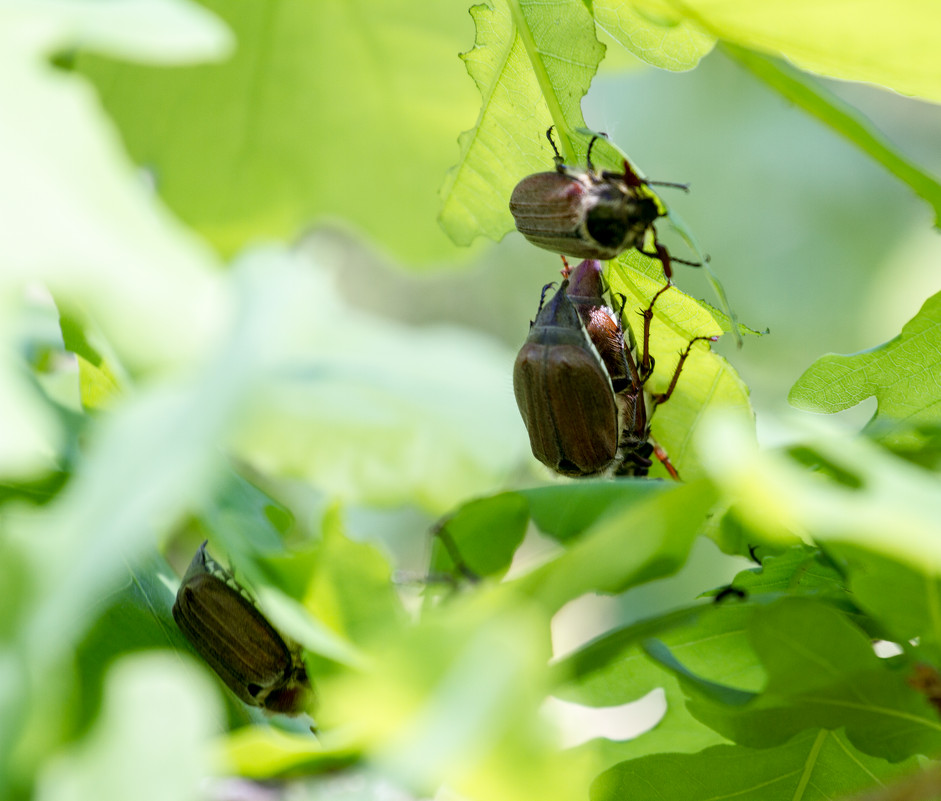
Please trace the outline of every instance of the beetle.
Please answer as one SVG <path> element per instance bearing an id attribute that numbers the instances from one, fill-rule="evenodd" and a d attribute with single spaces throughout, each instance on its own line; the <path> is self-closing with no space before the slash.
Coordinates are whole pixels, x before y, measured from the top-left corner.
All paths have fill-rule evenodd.
<path id="1" fill-rule="evenodd" d="M 715 341 L 713 337 L 697 337 L 691 340 L 681 354 L 670 383 L 664 392 L 652 396 L 646 389 L 646 384 L 653 371 L 654 362 L 649 349 L 650 330 L 654 306 L 659 298 L 672 285 L 668 282 L 656 294 L 643 312 L 643 347 L 639 352 L 631 330 L 622 327 L 623 304 L 616 313 L 606 302 L 602 263 L 596 260 L 583 260 L 573 270 L 562 256 L 564 267 L 561 274 L 569 280 L 568 292 L 570 299 L 578 310 L 589 337 L 599 352 L 611 379 L 619 415 L 620 431 L 618 453 L 612 468 L 613 475 L 646 476 L 652 463 L 650 456 L 656 454 L 674 480 L 680 478 L 666 453 L 655 441 L 650 432 L 650 420 L 655 408 L 669 399 L 676 387 L 681 371 L 694 343 L 701 340 Z"/>
<path id="2" fill-rule="evenodd" d="M 586 156 L 587 170 L 565 165 L 552 136 L 551 126 L 546 134 L 555 155 L 556 171 L 536 173 L 523 178 L 513 190 L 509 204 L 517 228 L 528 241 L 542 248 L 575 258 L 608 260 L 631 248 L 661 261 L 667 279 L 672 277 L 671 260 L 699 267 L 699 262 L 689 262 L 671 257 L 665 247 L 657 243 L 653 223 L 665 213 L 645 187 L 650 184 L 675 186 L 688 190 L 687 185 L 648 181 L 639 176 L 625 159 L 623 173 L 596 170 L 591 160 L 591 151 L 599 136 L 591 138 Z M 649 230 L 652 234 L 653 251 L 642 250 Z"/>
<path id="3" fill-rule="evenodd" d="M 258 609 L 233 574 L 214 560 L 206 550 L 207 542 L 203 542 L 193 558 L 181 582 L 172 611 L 175 622 L 191 645 L 242 702 L 268 711 L 296 715 L 306 710 L 312 691 L 299 647 L 281 636 Z"/>
<path id="4" fill-rule="evenodd" d="M 614 390 L 607 370 L 567 292 L 570 282 L 566 279 L 552 298 L 546 303 L 544 297 L 553 284 L 544 287 L 539 310 L 515 362 L 513 376 L 514 394 L 529 435 L 532 452 L 537 459 L 560 474 L 572 477 L 594 475 L 604 472 L 617 457 L 619 438 L 619 422 Z"/>

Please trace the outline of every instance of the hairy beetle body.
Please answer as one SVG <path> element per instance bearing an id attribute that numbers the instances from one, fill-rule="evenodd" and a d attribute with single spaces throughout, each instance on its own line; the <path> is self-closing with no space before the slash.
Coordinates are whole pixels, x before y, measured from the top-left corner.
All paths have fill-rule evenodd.
<path id="1" fill-rule="evenodd" d="M 297 647 L 291 647 L 255 606 L 231 574 L 208 555 L 205 541 L 197 552 L 181 582 L 172 611 L 175 622 L 192 646 L 242 702 L 273 712 L 297 714 L 305 710 L 311 690 L 305 668 Z"/>
<path id="2" fill-rule="evenodd" d="M 604 472 L 617 456 L 619 433 L 618 413 L 611 381 L 596 348 L 592 344 L 579 315 L 566 293 L 569 281 L 564 281 L 554 297 L 540 309 L 514 365 L 514 393 L 529 435 L 534 456 L 553 470 L 567 476 L 586 476 Z"/>

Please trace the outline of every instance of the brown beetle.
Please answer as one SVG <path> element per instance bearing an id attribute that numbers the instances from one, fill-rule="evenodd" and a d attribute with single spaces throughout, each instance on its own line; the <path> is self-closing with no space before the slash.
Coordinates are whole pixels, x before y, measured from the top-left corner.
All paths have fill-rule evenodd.
<path id="1" fill-rule="evenodd" d="M 208 555 L 205 541 L 195 555 L 182 579 L 172 611 L 175 622 L 196 651 L 243 703 L 272 712 L 296 715 L 306 710 L 311 694 L 311 688 L 298 646 L 287 642 L 259 611 L 232 574 Z"/>
<path id="2" fill-rule="evenodd" d="M 618 412 L 611 380 L 600 356 L 567 293 L 569 283 L 566 279 L 550 301 L 541 304 L 528 336 L 516 359 L 513 376 L 515 397 L 529 434 L 533 455 L 553 470 L 567 476 L 587 476 L 604 472 L 617 457 L 619 437 Z M 543 298 L 551 284 L 543 289 Z"/>
<path id="3" fill-rule="evenodd" d="M 586 158 L 587 170 L 565 165 L 552 137 L 550 127 L 547 136 L 555 154 L 556 171 L 532 174 L 522 179 L 513 190 L 509 205 L 517 228 L 528 241 L 542 248 L 577 258 L 609 260 L 626 250 L 636 248 L 646 255 L 659 258 L 668 279 L 672 276 L 671 258 L 665 247 L 657 243 L 652 223 L 664 213 L 644 187 L 652 183 L 688 188 L 684 185 L 650 181 L 640 178 L 625 159 L 623 173 L 596 171 L 591 161 L 591 150 L 598 137 L 591 138 Z M 653 232 L 653 251 L 643 251 L 648 230 Z M 700 263 L 673 259 L 696 267 Z"/>
<path id="4" fill-rule="evenodd" d="M 629 328 L 625 331 L 621 323 L 623 306 L 616 312 L 606 304 L 602 264 L 596 260 L 584 260 L 572 270 L 563 256 L 564 269 L 562 273 L 569 281 L 568 296 L 578 310 L 590 339 L 599 352 L 611 379 L 619 416 L 620 436 L 617 456 L 610 468 L 614 475 L 646 476 L 651 465 L 651 455 L 656 455 L 674 480 L 680 478 L 666 453 L 655 441 L 650 432 L 650 420 L 656 406 L 667 401 L 675 388 L 685 362 L 694 343 L 700 340 L 713 340 L 712 336 L 692 339 L 681 354 L 669 386 L 665 392 L 652 396 L 646 389 L 646 383 L 652 373 L 654 363 L 649 351 L 650 328 L 655 302 L 672 285 L 667 283 L 655 295 L 643 313 L 643 348 L 639 355 L 637 345 Z"/>

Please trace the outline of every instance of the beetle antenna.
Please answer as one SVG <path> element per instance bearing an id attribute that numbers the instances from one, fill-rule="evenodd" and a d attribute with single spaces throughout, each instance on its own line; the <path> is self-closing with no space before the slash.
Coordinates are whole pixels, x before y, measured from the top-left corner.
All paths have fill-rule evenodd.
<path id="1" fill-rule="evenodd" d="M 644 185 L 653 186 L 662 186 L 680 189 L 686 193 L 690 193 L 690 185 L 687 183 L 673 182 L 660 181 L 644 179 L 640 179 Z"/>
<path id="2" fill-rule="evenodd" d="M 598 135 L 594 135 L 591 139 L 586 153 L 586 162 L 588 170 L 593 173 L 595 171 L 594 166 L 591 160 L 591 153 L 594 145 L 596 141 L 600 138 Z"/>
<path id="3" fill-rule="evenodd" d="M 554 153 L 554 159 L 557 169 L 561 169 L 563 167 L 564 163 L 563 159 L 558 149 L 552 136 L 552 132 L 555 126 L 554 124 L 549 126 L 546 132 L 546 136 L 551 146 Z"/>

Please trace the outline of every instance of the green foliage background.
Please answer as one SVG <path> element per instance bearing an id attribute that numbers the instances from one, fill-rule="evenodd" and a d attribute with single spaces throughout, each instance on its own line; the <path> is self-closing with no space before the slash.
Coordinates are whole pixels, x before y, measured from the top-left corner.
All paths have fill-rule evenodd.
<path id="1" fill-rule="evenodd" d="M 806 799 L 847 797 L 932 767 L 941 746 L 941 718 L 917 679 L 941 668 L 939 426 L 938 219 L 941 62 L 935 44 L 941 13 L 929 0 L 872 3 L 565 0 L 552 4 L 504 0 L 473 6 L 399 0 L 243 2 L 9 0 L 0 5 L 0 652 L 0 799 L 224 798 L 226 777 L 272 780 L 291 797 L 430 797 L 440 792 L 470 799 Z M 746 332 L 745 347 L 696 348 L 653 430 L 685 480 L 557 481 L 533 462 L 512 396 L 511 364 L 544 284 L 557 277 L 558 261 L 512 236 L 506 199 L 519 178 L 552 165 L 544 130 L 553 124 L 567 163 L 581 162 L 592 131 L 606 131 L 594 158 L 613 169 L 626 157 L 654 178 L 692 181 L 691 196 L 671 196 L 658 232 L 678 256 L 710 256 Z M 301 644 L 319 696 L 312 720 L 267 718 L 241 706 L 190 650 L 169 616 L 180 573 L 201 540 L 251 588 L 269 619 Z M 656 303 L 653 391 L 665 388 L 678 352 L 690 338 L 731 330 L 707 271 L 678 270 L 677 284 Z M 629 252 L 607 269 L 630 326 L 663 282 L 658 264 Z M 833 420 L 785 411 L 785 398 L 800 411 L 856 413 Z"/>

